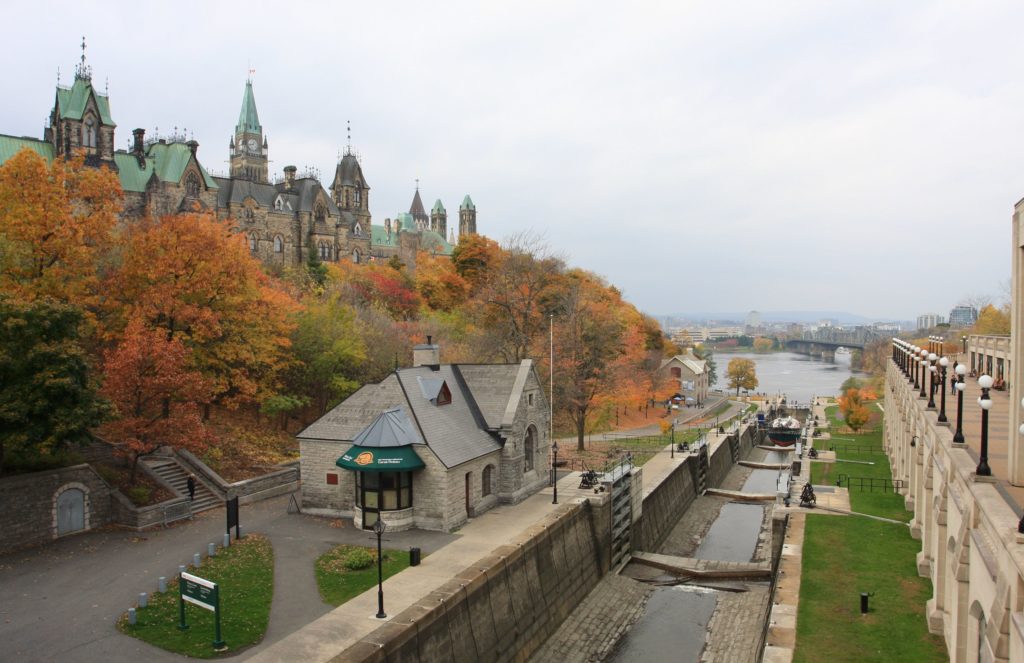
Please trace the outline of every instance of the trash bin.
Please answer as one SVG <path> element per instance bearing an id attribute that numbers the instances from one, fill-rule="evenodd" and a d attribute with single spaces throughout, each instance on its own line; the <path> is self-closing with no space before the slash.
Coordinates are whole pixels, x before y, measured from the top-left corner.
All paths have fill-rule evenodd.
<path id="1" fill-rule="evenodd" d="M 409 550 L 409 562 L 410 566 L 419 566 L 421 559 L 421 549 L 418 547 L 411 547 Z"/>

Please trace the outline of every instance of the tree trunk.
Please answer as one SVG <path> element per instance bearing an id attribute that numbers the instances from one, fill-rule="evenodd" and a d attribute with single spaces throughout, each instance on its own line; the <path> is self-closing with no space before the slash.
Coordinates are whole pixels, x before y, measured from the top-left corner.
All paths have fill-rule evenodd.
<path id="1" fill-rule="evenodd" d="M 585 437 L 586 415 L 586 409 L 578 410 L 574 417 L 577 431 L 577 451 L 585 451 Z"/>
<path id="2" fill-rule="evenodd" d="M 140 457 L 140 453 L 134 453 L 131 468 L 129 479 L 129 485 L 134 485 L 137 467 Z"/>

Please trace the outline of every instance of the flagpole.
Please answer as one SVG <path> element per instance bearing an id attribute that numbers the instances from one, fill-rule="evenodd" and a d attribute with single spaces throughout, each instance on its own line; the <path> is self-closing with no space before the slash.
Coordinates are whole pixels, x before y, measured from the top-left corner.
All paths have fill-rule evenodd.
<path id="1" fill-rule="evenodd" d="M 553 431 L 553 327 L 553 313 L 549 315 L 549 438 L 551 442 L 553 455 L 552 460 L 553 503 L 557 505 L 557 467 L 555 463 L 557 459 L 557 443 L 554 438 Z"/>

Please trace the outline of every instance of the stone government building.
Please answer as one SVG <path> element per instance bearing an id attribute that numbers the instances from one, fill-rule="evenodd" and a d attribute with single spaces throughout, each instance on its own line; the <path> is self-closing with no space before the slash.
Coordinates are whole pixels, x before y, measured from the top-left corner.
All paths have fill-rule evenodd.
<path id="1" fill-rule="evenodd" d="M 446 210 L 439 199 L 427 216 L 417 186 L 409 212 L 384 221 L 384 225 L 373 224 L 369 206 L 369 188 L 358 158 L 347 145 L 329 188 L 325 188 L 315 172 L 299 173 L 295 166 L 284 166 L 282 177 L 270 181 L 269 143 L 258 116 L 251 79 L 246 81 L 240 114 L 228 147 L 230 166 L 228 176 L 211 175 L 198 159 L 198 143 L 175 131 L 172 135 L 146 138 L 145 129 L 135 129 L 130 150 L 115 150 L 115 128 L 109 98 L 94 87 L 83 40 L 81 57 L 71 87 L 57 85 L 56 98 L 41 139 L 0 134 L 0 165 L 24 148 L 36 152 L 48 161 L 82 151 L 89 166 L 104 166 L 116 172 L 125 194 L 123 218 L 129 219 L 201 209 L 236 221 L 238 231 L 245 234 L 251 251 L 267 265 L 281 267 L 303 264 L 313 251 L 324 262 L 348 260 L 358 263 L 395 256 L 411 266 L 419 249 L 450 256 L 458 237 L 477 233 L 475 204 L 467 194 L 460 205 L 458 229 L 448 227 Z"/>

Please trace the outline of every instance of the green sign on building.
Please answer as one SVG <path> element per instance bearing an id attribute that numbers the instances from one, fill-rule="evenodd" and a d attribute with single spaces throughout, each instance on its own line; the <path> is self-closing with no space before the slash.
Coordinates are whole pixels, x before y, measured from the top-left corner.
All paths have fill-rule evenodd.
<path id="1" fill-rule="evenodd" d="M 184 572 L 180 574 L 179 583 L 180 594 L 179 605 L 179 612 L 180 618 L 179 629 L 184 630 L 188 628 L 185 618 L 185 601 L 205 609 L 213 611 L 215 616 L 215 639 L 212 645 L 217 649 L 225 649 L 226 643 L 222 640 L 221 629 L 219 594 L 219 589 L 217 584 L 194 575 Z"/>

